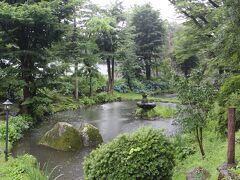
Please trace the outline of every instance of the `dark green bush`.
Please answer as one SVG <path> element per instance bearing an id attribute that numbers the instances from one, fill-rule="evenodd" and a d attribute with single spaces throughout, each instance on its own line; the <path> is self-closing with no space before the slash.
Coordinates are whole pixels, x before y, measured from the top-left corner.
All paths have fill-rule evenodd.
<path id="1" fill-rule="evenodd" d="M 89 97 L 82 97 L 80 100 L 80 104 L 84 105 L 85 106 L 89 106 L 97 104 L 96 103 L 94 99 Z"/>
<path id="2" fill-rule="evenodd" d="M 221 86 L 219 96 L 219 102 L 221 106 L 226 105 L 224 104 L 228 101 L 229 97 L 232 93 L 236 93 L 236 92 L 240 91 L 240 75 L 236 75 L 238 76 L 233 76 L 225 80 L 224 84 Z"/>
<path id="3" fill-rule="evenodd" d="M 17 116 L 15 117 L 10 117 L 9 120 L 9 140 L 10 142 L 14 142 L 18 140 L 23 137 L 23 132 L 30 128 L 33 123 L 33 121 L 31 117 L 29 116 Z M 6 129 L 5 122 L 1 122 L 0 125 L 0 140 L 5 138 L 6 133 Z"/>
<path id="4" fill-rule="evenodd" d="M 213 112 L 214 117 L 212 117 L 218 121 L 218 125 L 217 129 L 220 134 L 225 135 L 226 135 L 227 129 L 227 111 L 228 107 L 233 106 L 235 106 L 237 115 L 236 116 L 236 130 L 240 129 L 240 117 L 239 119 L 240 111 L 240 75 L 235 75 L 225 79 L 225 81 L 221 87 L 219 93 L 218 100 L 218 104 L 219 105 L 215 106 L 214 113 Z"/>
<path id="5" fill-rule="evenodd" d="M 213 115 L 212 119 L 217 120 L 218 124 L 217 129 L 220 134 L 225 135 L 227 134 L 228 115 L 228 108 L 232 106 L 236 108 L 236 130 L 239 130 L 240 128 L 240 91 L 236 91 L 236 92 L 231 93 L 225 101 L 225 103 L 221 105 L 220 104 L 222 103 L 216 104 L 213 110 Z"/>
<path id="6" fill-rule="evenodd" d="M 91 152 L 90 156 L 85 159 L 84 164 L 84 173 L 85 179 L 116 179 L 120 180 L 133 179 L 155 179 L 166 180 L 171 179 L 175 162 L 174 161 L 174 149 L 172 145 L 164 135 L 160 129 L 146 128 L 141 128 L 135 132 L 131 134 L 125 134 L 121 135 L 116 138 L 111 142 L 107 144 L 102 145 L 97 149 Z"/>
<path id="7" fill-rule="evenodd" d="M 143 80 L 139 81 L 140 80 L 134 80 L 132 84 L 132 88 L 131 90 L 136 93 L 152 92 L 153 94 L 156 90 L 158 94 L 164 90 L 169 89 L 168 85 L 164 82 L 150 81 Z M 119 83 L 115 84 L 114 89 L 115 90 L 118 92 L 123 93 L 128 93 L 130 90 L 128 86 L 123 82 L 117 82 Z"/>

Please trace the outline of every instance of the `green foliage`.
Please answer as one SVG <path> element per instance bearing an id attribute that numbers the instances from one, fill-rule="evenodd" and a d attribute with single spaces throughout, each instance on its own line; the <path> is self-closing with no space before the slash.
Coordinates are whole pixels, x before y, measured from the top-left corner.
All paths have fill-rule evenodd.
<path id="1" fill-rule="evenodd" d="M 211 179 L 218 179 L 219 172 L 217 171 L 217 167 L 225 162 L 226 162 L 227 152 L 227 142 L 225 138 L 224 139 L 220 139 L 211 128 L 210 130 L 205 132 L 204 145 L 206 153 L 206 155 L 204 159 L 196 153 L 188 156 L 184 159 L 180 161 L 177 165 L 174 170 L 173 180 L 181 180 L 186 178 L 186 172 L 189 172 L 192 168 L 197 167 L 201 167 L 205 169 L 210 173 L 211 177 Z M 187 135 L 193 140 L 189 141 L 189 140 L 185 141 L 185 144 L 196 148 L 197 144 L 195 142 L 194 144 L 195 138 L 192 134 Z M 240 151 L 240 145 L 236 143 L 236 147 L 235 151 L 238 152 Z M 240 157 L 239 153 L 236 153 L 236 159 L 238 160 Z"/>
<path id="2" fill-rule="evenodd" d="M 159 117 L 160 118 L 170 118 L 174 117 L 176 112 L 175 111 L 173 108 L 169 107 L 166 107 L 158 106 L 150 110 L 146 111 L 141 108 L 138 108 L 135 112 L 135 116 L 140 116 L 138 117 L 150 119 Z"/>
<path id="3" fill-rule="evenodd" d="M 177 77 L 176 82 L 177 90 L 179 99 L 183 105 L 184 106 L 178 106 L 179 111 L 178 114 L 178 119 L 181 125 L 187 130 L 193 131 L 196 127 L 205 127 L 208 114 L 208 113 L 211 109 L 212 108 L 216 93 L 212 84 L 204 79 L 204 71 L 200 69 L 193 72 L 189 78 L 179 77 Z"/>
<path id="4" fill-rule="evenodd" d="M 172 175 L 172 170 L 174 166 L 174 151 L 173 147 L 163 134 L 161 130 L 157 129 L 147 128 L 142 128 L 137 131 L 131 134 L 124 134 L 119 136 L 111 142 L 107 144 L 102 145 L 97 149 L 91 152 L 90 156 L 85 159 L 84 164 L 84 173 L 85 179 L 94 179 L 98 178 L 103 179 L 165 179 L 163 180 L 171 179 Z"/>
<path id="5" fill-rule="evenodd" d="M 134 79 L 135 79 L 140 76 L 141 68 L 140 63 L 137 59 L 136 52 L 135 54 L 136 49 L 135 45 L 133 32 L 134 28 L 128 23 L 127 25 L 120 34 L 119 41 L 118 49 L 117 50 L 117 58 L 120 62 L 120 71 L 123 77 L 125 83 L 127 87 L 125 88 L 126 90 L 128 89 L 132 90 L 133 83 Z M 124 89 L 122 88 L 117 88 L 118 90 L 124 92 Z M 128 17 L 127 15 L 127 21 L 130 21 Z"/>
<path id="6" fill-rule="evenodd" d="M 33 114 L 34 120 L 38 120 L 42 118 L 44 115 L 48 115 L 53 113 L 71 109 L 77 109 L 79 106 L 77 102 L 75 101 L 70 97 L 62 95 L 59 93 L 55 91 L 52 91 L 46 88 L 39 92 L 37 96 L 34 96 L 31 98 L 26 99 L 22 104 L 23 105 L 31 105 L 32 107 Z"/>
<path id="7" fill-rule="evenodd" d="M 186 76 L 190 74 L 192 69 L 196 67 L 198 67 L 197 66 L 199 62 L 199 57 L 201 57 L 201 53 L 200 49 L 203 49 L 205 41 L 203 41 L 203 37 L 204 38 L 206 39 L 205 35 L 198 32 L 197 28 L 193 31 L 194 27 L 190 26 L 180 26 L 177 30 L 177 31 L 174 37 L 174 54 L 176 61 L 177 66 L 184 74 Z"/>
<path id="8" fill-rule="evenodd" d="M 63 19 L 67 21 L 69 17 L 73 12 L 74 5 L 76 5 L 76 1 L 67 1 L 55 0 L 53 1 L 33 1 L 29 3 L 25 3 L 25 1 L 16 1 L 9 3 L 1 1 L 0 6 L 1 10 L 0 15 L 0 50 L 1 48 L 0 55 L 1 59 L 7 59 L 7 62 L 1 63 L 1 67 L 6 66 L 10 71 L 5 70 L 9 78 L 17 81 L 19 86 L 17 90 L 21 89 L 23 92 L 23 101 L 26 101 L 24 106 L 21 106 L 21 110 L 25 112 L 32 113 L 33 111 L 31 101 L 35 101 L 39 89 L 48 86 L 49 81 L 54 79 L 59 73 L 55 65 L 50 65 L 53 59 L 52 59 L 48 50 L 54 43 L 61 40 L 66 28 L 66 23 L 62 23 Z M 12 87 L 8 87 L 11 93 L 12 91 Z"/>
<path id="9" fill-rule="evenodd" d="M 101 92 L 105 90 L 106 83 L 106 79 L 102 75 L 98 74 L 96 74 L 96 76 L 91 77 L 91 81 L 89 80 L 89 76 L 86 76 L 86 74 L 82 73 L 79 79 L 79 94 L 82 96 L 89 96 L 93 95 L 94 96 L 97 92 Z M 90 94 L 90 84 L 91 86 L 92 94 Z"/>
<path id="10" fill-rule="evenodd" d="M 182 104 L 181 106 L 178 106 L 178 116 L 177 120 L 182 127 L 184 131 L 195 132 L 196 139 L 199 145 L 199 148 L 202 156 L 204 159 L 205 154 L 203 146 L 203 130 L 206 126 L 208 118 L 208 114 L 212 107 L 214 102 L 216 93 L 213 86 L 210 82 L 205 80 L 205 73 L 204 75 L 205 69 L 200 69 L 193 72 L 188 78 L 180 77 L 176 77 L 176 82 L 178 97 Z"/>
<path id="11" fill-rule="evenodd" d="M 178 162 L 180 162 L 192 155 L 196 153 L 196 149 L 194 145 L 194 141 L 190 136 L 189 134 L 180 134 L 173 137 L 173 143 L 175 151 L 175 156 Z"/>
<path id="12" fill-rule="evenodd" d="M 240 91 L 240 75 L 234 75 L 236 76 L 232 76 L 229 78 L 225 79 L 225 81 L 221 87 L 220 90 L 219 94 L 220 94 L 219 98 L 219 102 L 221 106 L 223 106 L 227 103 L 230 105 L 234 105 L 233 106 L 236 104 L 229 104 L 230 103 L 232 102 L 228 102 L 229 98 L 230 98 L 231 94 L 236 93 Z"/>
<path id="13" fill-rule="evenodd" d="M 126 93 L 122 93 L 114 92 L 114 95 L 120 98 L 121 100 L 132 101 L 142 100 L 142 94 L 138 94 L 133 92 Z M 179 100 L 177 98 L 173 98 L 159 97 L 149 96 L 148 98 L 150 102 L 159 102 L 174 103 L 179 103 Z"/>
<path id="14" fill-rule="evenodd" d="M 145 5 L 138 7 L 135 8 L 135 10 L 134 14 L 132 18 L 132 24 L 135 28 L 134 31 L 134 35 L 135 35 L 134 39 L 136 46 L 136 54 L 138 58 L 142 63 L 141 67 L 144 71 L 146 74 L 147 81 L 151 79 L 151 69 L 153 66 L 153 60 L 159 59 L 160 57 L 162 45 L 164 44 L 165 38 L 165 31 L 162 20 L 160 19 L 159 12 L 154 10 L 153 9 L 150 5 L 151 4 L 145 4 Z"/>
<path id="15" fill-rule="evenodd" d="M 131 90 L 125 82 L 116 83 L 115 87 L 114 85 L 114 90 L 115 90 L 121 93 L 127 93 L 131 91 L 135 92 L 136 93 L 142 93 L 146 92 L 151 93 L 155 93 L 157 91 L 163 91 L 169 88 L 165 82 L 163 82 L 156 80 L 140 80 L 134 79 L 133 81 L 132 79 Z"/>
<path id="16" fill-rule="evenodd" d="M 83 104 L 85 106 L 90 106 L 96 104 L 95 100 L 93 98 L 87 97 L 86 96 L 80 99 L 80 104 Z"/>
<path id="17" fill-rule="evenodd" d="M 94 99 L 97 104 L 101 104 L 111 102 L 118 101 L 122 99 L 117 96 L 110 95 L 107 93 L 100 93 L 98 94 L 94 97 Z"/>
<path id="18" fill-rule="evenodd" d="M 107 93 L 103 92 L 103 93 L 96 94 L 95 96 L 91 97 L 87 97 L 85 96 L 80 99 L 80 104 L 85 106 L 89 106 L 97 104 L 101 104 L 110 102 L 119 101 L 122 99 L 117 96 L 110 95 Z"/>
<path id="19" fill-rule="evenodd" d="M 236 129 L 237 131 L 240 127 L 240 117 L 239 119 L 240 111 L 240 85 L 240 76 L 238 75 L 234 76 L 232 76 L 226 79 L 222 86 L 220 88 L 218 99 L 218 103 L 215 104 L 215 107 L 212 114 L 213 115 L 212 119 L 216 120 L 218 123 L 216 130 L 222 135 L 226 135 L 227 131 L 228 109 L 230 107 L 236 107 Z"/>
<path id="20" fill-rule="evenodd" d="M 48 179 L 47 176 L 43 174 L 38 166 L 37 168 L 37 163 L 35 158 L 33 156 L 29 155 L 26 154 L 26 155 L 18 157 L 17 158 L 9 157 L 9 159 L 6 163 L 4 160 L 4 158 L 2 154 L 0 154 L 0 169 L 1 179 L 4 180 L 28 180 L 32 180 L 33 177 L 35 177 L 35 179 L 42 180 L 46 180 Z"/>
<path id="21" fill-rule="evenodd" d="M 12 115 L 9 119 L 9 142 L 11 142 L 11 143 L 15 142 L 21 138 L 22 138 L 24 134 L 23 133 L 31 127 L 32 124 L 33 126 L 33 121 L 31 117 L 29 116 L 20 116 L 12 117 Z M 0 140 L 4 140 L 4 139 L 6 135 L 6 127 L 4 122 L 1 122 L 0 125 Z"/>

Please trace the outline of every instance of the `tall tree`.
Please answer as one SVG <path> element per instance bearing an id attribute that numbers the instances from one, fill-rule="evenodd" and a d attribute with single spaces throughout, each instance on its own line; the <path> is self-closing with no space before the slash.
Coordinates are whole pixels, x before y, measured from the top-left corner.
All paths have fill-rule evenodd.
<path id="1" fill-rule="evenodd" d="M 153 59 L 159 57 L 160 55 L 160 51 L 161 47 L 164 43 L 165 37 L 164 37 L 165 32 L 164 28 L 163 23 L 159 16 L 159 12 L 152 9 L 152 8 L 149 4 L 145 4 L 145 5 L 136 8 L 136 12 L 133 16 L 132 24 L 135 28 L 135 33 L 136 53 L 140 61 L 143 61 L 145 69 L 146 77 L 149 81 L 151 78 L 151 71 L 153 64 Z"/>
<path id="2" fill-rule="evenodd" d="M 25 107 L 21 106 L 21 112 L 26 113 L 30 113 L 32 109 L 31 101 L 26 102 L 37 94 L 39 87 L 44 87 L 46 83 L 46 80 L 50 78 L 48 68 L 49 70 L 48 62 L 49 58 L 47 58 L 47 48 L 51 47 L 53 43 L 60 40 L 64 32 L 64 25 L 61 20 L 66 20 L 73 10 L 72 1 L 65 1 L 55 0 L 53 1 L 40 1 L 36 2 L 32 1 L 18 1 L 0 2 L 0 23 L 1 45 L 9 47 L 8 51 L 1 51 L 1 59 L 7 59 L 11 63 L 13 67 L 18 67 L 18 78 L 24 80 L 23 93 L 23 101 L 25 101 Z"/>
<path id="3" fill-rule="evenodd" d="M 174 58 L 172 59 L 176 61 L 177 68 L 178 68 L 183 72 L 186 77 L 190 74 L 192 69 L 196 67 L 200 63 L 200 59 L 204 59 L 205 53 L 206 52 L 201 50 L 206 49 L 206 45 L 207 46 L 205 42 L 206 36 L 196 32 L 199 29 L 195 29 L 195 31 L 192 30 L 195 28 L 189 25 L 187 26 L 180 26 L 177 30 L 174 37 L 174 50 L 173 52 Z"/>
<path id="4" fill-rule="evenodd" d="M 133 84 L 133 80 L 140 76 L 141 68 L 139 62 L 137 61 L 137 57 L 135 53 L 136 49 L 135 42 L 134 43 L 133 27 L 128 22 L 126 26 L 119 35 L 119 44 L 117 50 L 117 59 L 119 60 L 120 68 L 121 73 L 127 84 L 130 90 L 132 90 Z"/>
<path id="5" fill-rule="evenodd" d="M 120 23 L 124 21 L 123 10 L 122 2 L 116 1 L 107 9 L 102 11 L 105 13 L 103 15 L 112 19 L 109 25 L 111 26 L 111 31 L 102 31 L 99 35 L 97 42 L 99 49 L 104 60 L 105 58 L 106 60 L 108 76 L 107 91 L 112 94 L 114 84 L 114 80 L 115 62 L 115 54 L 117 49 L 118 43 L 118 37 L 122 27 Z"/>

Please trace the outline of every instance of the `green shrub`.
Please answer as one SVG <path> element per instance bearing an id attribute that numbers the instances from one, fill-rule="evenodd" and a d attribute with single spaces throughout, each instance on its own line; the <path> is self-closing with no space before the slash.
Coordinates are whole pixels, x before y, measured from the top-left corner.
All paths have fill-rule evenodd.
<path id="1" fill-rule="evenodd" d="M 218 132 L 222 135 L 226 135 L 227 134 L 228 116 L 228 108 L 232 106 L 236 108 L 236 130 L 239 130 L 240 128 L 240 92 L 238 91 L 235 92 L 230 94 L 224 104 L 220 105 L 221 103 L 218 104 L 216 103 L 213 110 L 211 118 L 217 121 L 218 123 L 217 127 L 216 128 Z"/>
<path id="2" fill-rule="evenodd" d="M 158 117 L 161 118 L 170 118 L 174 117 L 176 113 L 174 109 L 170 107 L 166 107 L 158 106 L 153 109 L 146 111 L 141 108 L 137 108 L 137 110 L 135 112 L 135 116 L 138 116 L 142 118 L 146 118 L 149 119 Z"/>
<path id="3" fill-rule="evenodd" d="M 118 101 L 119 99 L 119 97 L 114 96 L 110 95 L 105 92 L 104 93 L 100 93 L 95 96 L 94 99 L 97 104 L 100 104 L 110 102 Z"/>
<path id="4" fill-rule="evenodd" d="M 93 98 L 88 97 L 84 96 L 86 97 L 82 97 L 80 100 L 80 104 L 84 105 L 85 106 L 90 106 L 96 104 L 96 103 Z"/>
<path id="5" fill-rule="evenodd" d="M 228 100 L 228 99 L 232 93 L 236 93 L 236 92 L 240 91 L 240 75 L 236 75 L 238 76 L 233 76 L 225 80 L 224 84 L 221 86 L 220 91 L 219 101 L 220 105 L 225 105 L 225 104 Z"/>
<path id="6" fill-rule="evenodd" d="M 155 179 L 166 180 L 171 179 L 175 162 L 174 161 L 174 149 L 171 143 L 165 137 L 160 129 L 146 128 L 141 128 L 135 132 L 131 134 L 125 134 L 121 135 L 116 138 L 111 142 L 107 144 L 102 145 L 97 149 L 92 151 L 89 157 L 84 160 L 84 173 L 85 179 L 116 179 L 120 180 L 133 179 Z"/>
<path id="7" fill-rule="evenodd" d="M 192 138 L 189 138 L 190 134 L 180 134 L 182 135 L 178 135 L 173 138 L 173 142 L 175 151 L 175 155 L 176 159 L 180 162 L 185 159 L 189 156 L 195 154 L 196 152 L 196 147 L 194 145 L 194 141 L 193 143 Z"/>
<path id="8" fill-rule="evenodd" d="M 20 116 L 12 117 L 12 115 L 9 119 L 9 142 L 13 142 L 12 143 L 22 138 L 24 131 L 25 131 L 30 128 L 33 123 L 33 121 L 31 117 L 29 116 Z M 5 122 L 1 122 L 0 125 L 0 140 L 3 140 L 5 137 L 6 133 L 6 129 Z"/>

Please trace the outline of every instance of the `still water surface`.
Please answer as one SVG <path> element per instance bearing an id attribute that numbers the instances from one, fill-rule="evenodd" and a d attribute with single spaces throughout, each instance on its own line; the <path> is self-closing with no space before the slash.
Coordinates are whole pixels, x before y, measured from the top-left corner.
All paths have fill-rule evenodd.
<path id="1" fill-rule="evenodd" d="M 51 116 L 47 117 L 45 121 L 41 125 L 36 128 L 32 130 L 19 142 L 15 145 L 12 152 L 14 156 L 15 156 L 27 153 L 32 155 L 37 158 L 41 165 L 47 164 L 48 169 L 52 169 L 57 166 L 57 167 L 53 174 L 55 177 L 60 174 L 64 175 L 57 179 L 64 180 L 79 180 L 83 179 L 83 168 L 82 163 L 85 157 L 91 152 L 92 148 L 85 148 L 76 152 L 63 152 L 54 150 L 37 144 L 40 139 L 44 134 L 46 132 L 52 128 L 56 122 L 62 121 L 67 122 L 77 127 L 83 122 L 90 123 L 98 128 L 103 137 L 104 142 L 108 142 L 114 138 L 121 133 L 134 131 L 138 128 L 142 126 L 151 126 L 155 128 L 161 128 L 165 129 L 166 134 L 171 134 L 176 131 L 177 127 L 172 124 L 173 119 L 168 120 L 164 120 L 160 119 L 152 121 L 136 119 L 133 118 L 132 113 L 136 107 L 136 102 L 115 102 L 91 107 L 86 109 L 82 109 L 57 113 Z M 164 106 L 170 106 L 174 108 L 177 106 L 171 103 L 159 103 L 159 105 Z"/>

